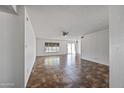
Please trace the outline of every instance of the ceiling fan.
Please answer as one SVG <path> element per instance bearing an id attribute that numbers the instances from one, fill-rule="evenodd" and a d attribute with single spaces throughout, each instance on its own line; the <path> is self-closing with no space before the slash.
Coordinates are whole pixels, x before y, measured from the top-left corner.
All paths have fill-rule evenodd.
<path id="1" fill-rule="evenodd" d="M 68 32 L 67 32 L 63 31 L 62 34 L 64 36 L 66 36 L 70 33 Z"/>

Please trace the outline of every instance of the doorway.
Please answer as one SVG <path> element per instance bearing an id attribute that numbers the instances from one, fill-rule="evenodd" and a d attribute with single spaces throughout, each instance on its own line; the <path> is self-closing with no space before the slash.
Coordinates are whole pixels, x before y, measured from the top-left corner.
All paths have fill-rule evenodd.
<path id="1" fill-rule="evenodd" d="M 67 44 L 68 54 L 75 54 L 76 53 L 75 44 L 76 43 L 69 43 Z"/>

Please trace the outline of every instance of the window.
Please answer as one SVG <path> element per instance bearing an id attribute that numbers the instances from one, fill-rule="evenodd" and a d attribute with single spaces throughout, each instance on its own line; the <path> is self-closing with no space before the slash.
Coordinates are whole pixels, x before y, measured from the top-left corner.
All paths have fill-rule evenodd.
<path id="1" fill-rule="evenodd" d="M 60 49 L 59 43 L 46 42 L 45 43 L 45 52 L 58 52 Z"/>

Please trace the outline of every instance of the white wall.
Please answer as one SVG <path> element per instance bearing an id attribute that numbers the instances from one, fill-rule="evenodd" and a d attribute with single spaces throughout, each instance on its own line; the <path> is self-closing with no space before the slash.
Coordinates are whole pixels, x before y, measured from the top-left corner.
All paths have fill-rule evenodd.
<path id="1" fill-rule="evenodd" d="M 107 30 L 102 30 L 104 31 L 100 31 L 89 34 L 83 37 L 85 38 L 82 38 L 81 43 L 81 49 L 82 53 L 81 51 L 82 59 L 84 59 L 89 60 L 95 62 L 107 65 L 109 65 L 109 31 Z"/>
<path id="2" fill-rule="evenodd" d="M 124 6 L 110 6 L 109 13 L 109 23 L 110 39 L 110 87 L 114 87 L 112 88 L 117 87 L 124 88 Z"/>
<path id="3" fill-rule="evenodd" d="M 0 12 L 0 87 L 24 87 L 24 10 L 22 6 L 19 6 L 18 9 L 18 15 L 14 15 L 2 12 Z"/>
<path id="4" fill-rule="evenodd" d="M 36 56 L 36 40 L 35 33 L 34 33 L 32 25 L 30 19 L 26 10 L 25 8 L 25 87 L 26 85 L 28 80 L 31 73 L 32 68 L 34 64 Z"/>
<path id="5" fill-rule="evenodd" d="M 37 51 L 36 49 L 37 53 L 36 51 L 37 55 L 37 56 L 41 56 L 50 55 L 58 55 L 67 54 L 67 43 L 72 42 L 76 43 L 75 42 L 75 40 L 71 41 L 72 40 L 63 40 L 49 39 L 37 39 L 37 49 L 36 47 Z M 46 53 L 45 50 L 45 45 L 44 47 L 45 43 L 46 42 L 55 42 L 60 43 L 60 51 L 55 53 Z"/>

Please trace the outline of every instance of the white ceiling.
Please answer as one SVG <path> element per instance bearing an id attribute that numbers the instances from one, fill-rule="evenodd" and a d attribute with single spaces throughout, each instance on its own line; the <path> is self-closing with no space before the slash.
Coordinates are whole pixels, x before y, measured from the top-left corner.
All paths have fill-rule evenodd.
<path id="1" fill-rule="evenodd" d="M 36 33 L 36 37 L 39 38 L 48 38 L 61 39 L 65 39 L 69 38 L 71 39 L 75 39 L 79 38 L 85 34 L 91 33 L 97 31 L 103 30 L 104 29 L 108 29 L 109 25 L 108 24 L 108 6 L 88 5 L 67 5 L 63 5 L 59 6 L 55 5 L 50 6 L 48 5 L 43 5 L 39 6 L 26 6 L 29 14 L 30 18 L 31 19 L 34 30 Z M 63 37 L 62 35 L 62 31 L 69 32 L 69 34 L 67 37 Z"/>

